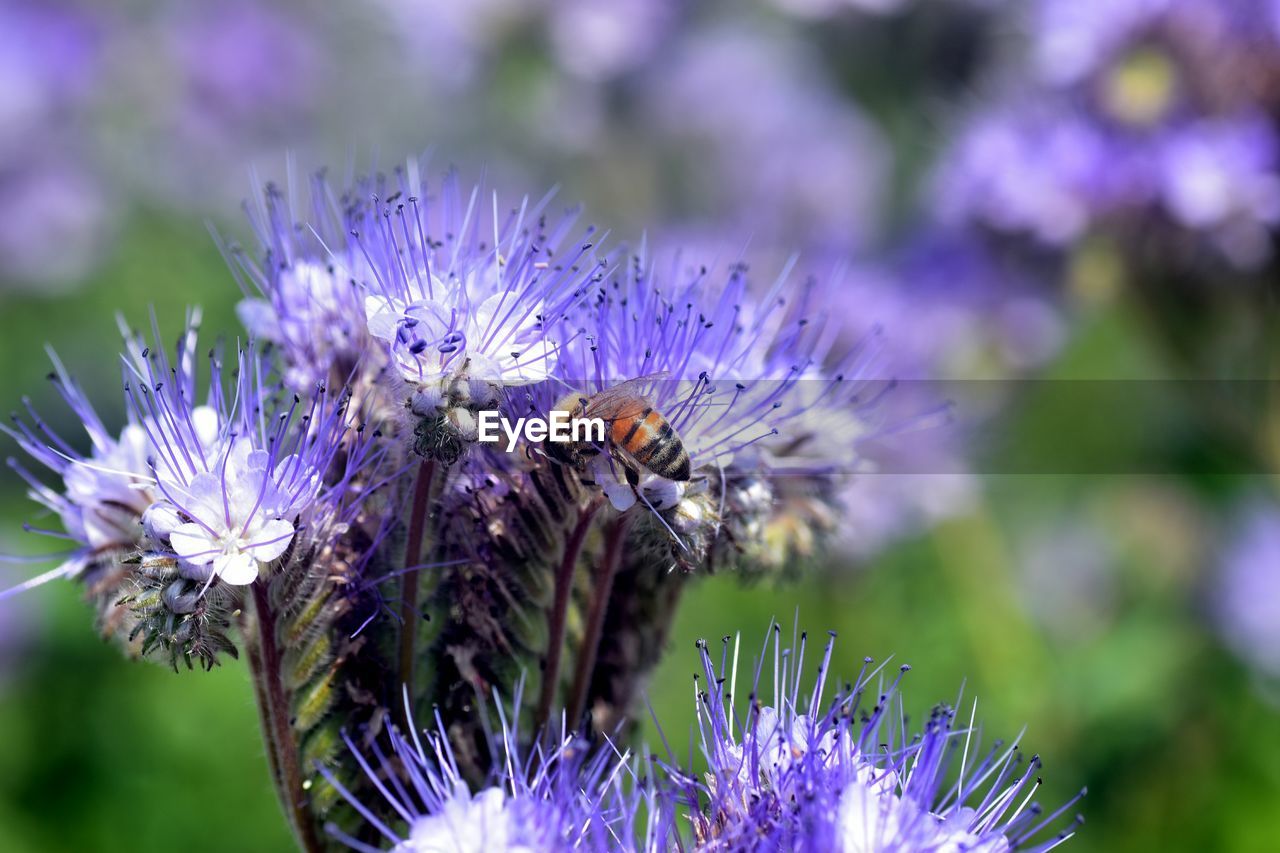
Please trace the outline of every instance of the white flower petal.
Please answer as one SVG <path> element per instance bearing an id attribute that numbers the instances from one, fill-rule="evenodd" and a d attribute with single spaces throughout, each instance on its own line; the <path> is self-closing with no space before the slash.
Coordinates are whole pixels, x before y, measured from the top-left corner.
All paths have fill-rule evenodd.
<path id="1" fill-rule="evenodd" d="M 184 523 L 173 529 L 169 535 L 169 539 L 175 553 L 179 558 L 195 564 L 208 564 L 222 548 L 210 536 L 205 528 L 195 523 Z"/>
<path id="2" fill-rule="evenodd" d="M 262 562 L 269 562 L 279 557 L 285 551 L 293 537 L 295 530 L 290 522 L 278 519 L 269 521 L 254 529 L 249 543 L 246 547 L 246 551 L 252 554 L 255 559 Z"/>
<path id="3" fill-rule="evenodd" d="M 385 297 L 374 295 L 367 295 L 364 304 L 369 333 L 375 337 L 389 341 L 394 340 L 396 335 L 396 327 L 402 315 L 402 309 Z"/>
<path id="4" fill-rule="evenodd" d="M 241 586 L 253 583 L 258 578 L 258 562 L 248 554 L 243 553 L 223 554 L 216 557 L 213 562 L 214 573 L 222 580 L 228 584 Z"/>
<path id="5" fill-rule="evenodd" d="M 275 341 L 279 340 L 279 319 L 274 308 L 271 303 L 264 299 L 256 298 L 249 298 L 241 301 L 236 307 L 236 314 L 251 336 L 262 340 Z"/>

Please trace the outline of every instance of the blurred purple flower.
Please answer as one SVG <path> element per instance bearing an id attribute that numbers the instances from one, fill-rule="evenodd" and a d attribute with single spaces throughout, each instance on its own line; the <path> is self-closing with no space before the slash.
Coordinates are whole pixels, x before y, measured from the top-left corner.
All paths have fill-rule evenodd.
<path id="1" fill-rule="evenodd" d="M 178 73 L 180 122 L 190 137 L 206 145 L 233 140 L 249 127 L 287 124 L 310 107 L 322 91 L 324 67 L 318 44 L 302 13 L 290 15 L 283 6 L 254 0 L 235 0 L 211 6 L 190 4 L 162 22 L 165 46 Z"/>
<path id="2" fill-rule="evenodd" d="M 105 23 L 98 11 L 80 4 L 59 2 L 39 3 L 17 0 L 0 5 L 0 278 L 6 286 L 46 287 L 71 283 L 82 277 L 101 250 L 108 212 L 101 183 L 92 170 L 88 146 L 81 144 L 86 131 L 81 120 L 85 103 L 97 93 L 94 85 L 101 71 Z"/>
<path id="3" fill-rule="evenodd" d="M 903 380 L 996 379 L 1020 376 L 1047 364 L 1063 345 L 1066 336 L 1065 321 L 1056 305 L 1030 277 L 985 247 L 980 235 L 968 230 L 932 230 L 921 231 L 884 261 L 852 268 L 835 294 L 854 340 L 877 328 L 884 329 L 884 358 L 895 378 Z"/>
<path id="4" fill-rule="evenodd" d="M 79 162 L 82 158 L 65 152 L 53 153 L 47 148 L 32 158 L 14 157 L 0 167 L 0 279 L 6 287 L 27 286 L 47 291 L 51 286 L 66 286 L 82 279 L 102 252 L 107 235 L 109 207 L 102 187 L 95 176 Z"/>
<path id="5" fill-rule="evenodd" d="M 410 61 L 427 69 L 436 84 L 456 91 L 474 82 L 490 53 L 500 45 L 504 34 L 526 20 L 542 4 L 519 0 L 474 0 L 470 3 L 451 0 L 375 0 L 387 14 L 389 27 L 405 48 Z"/>
<path id="6" fill-rule="evenodd" d="M 1039 0 L 1027 6 L 1031 68 L 1014 61 L 996 69 L 1013 80 L 1012 92 L 981 108 L 942 158 L 932 196 L 946 223 L 974 222 L 1002 232 L 1025 233 L 1061 249 L 1090 234 L 1123 235 L 1161 245 L 1198 240 L 1237 269 L 1254 269 L 1269 258 L 1272 234 L 1280 223 L 1280 141 L 1273 121 L 1280 70 L 1280 31 L 1273 29 L 1278 5 L 1270 0 Z"/>
<path id="7" fill-rule="evenodd" d="M 681 11 L 677 0 L 562 0 L 548 4 L 548 23 L 550 39 L 559 64 L 571 74 L 590 80 L 607 80 L 641 65 L 659 48 L 670 33 Z"/>
<path id="8" fill-rule="evenodd" d="M 935 180 L 933 196 L 940 219 L 953 227 L 973 222 L 1001 231 L 1026 233 L 1052 246 L 1065 246 L 1080 238 L 1102 217 L 1120 207 L 1140 203 L 1152 195 L 1151 165 L 1142 152 L 1063 102 L 1033 103 L 1028 100 L 999 105 L 977 115 L 961 130 L 943 160 Z"/>
<path id="9" fill-rule="evenodd" d="M 1024 531 L 1017 545 L 1017 563 L 1021 569 L 1017 578 L 1026 608 L 1035 619 L 1063 641 L 1080 643 L 1095 638 L 1112 624 L 1118 608 L 1117 544 L 1105 529 L 1085 518 L 1068 517 Z"/>
<path id="10" fill-rule="evenodd" d="M 1270 233 L 1280 222 L 1280 160 L 1276 159 L 1280 145 L 1274 126 L 1258 117 L 1239 121 L 1203 121 L 1179 130 L 1163 140 L 1158 163 L 1163 204 L 1176 221 L 1190 229 L 1210 232 L 1224 254 L 1240 268 L 1254 268 L 1267 259 L 1270 252 Z"/>
<path id="11" fill-rule="evenodd" d="M 1027 7 L 1034 60 L 1044 81 L 1056 85 L 1077 85 L 1123 57 L 1126 52 L 1147 42 L 1170 40 L 1184 44 L 1193 43 L 1211 55 L 1214 49 L 1226 48 L 1241 51 L 1273 51 L 1280 47 L 1280 5 L 1273 0 L 1036 0 Z"/>
<path id="12" fill-rule="evenodd" d="M 9 0 L 0 9 L 0 159 L 8 156 L 10 147 L 16 143 L 29 143 L 31 133 L 39 133 L 38 128 L 56 126 L 65 121 L 68 106 L 92 93 L 101 57 L 103 26 L 97 12 L 86 5 L 76 3 Z"/>
<path id="13" fill-rule="evenodd" d="M 802 18 L 811 19 L 826 18 L 845 12 L 856 11 L 883 14 L 897 11 L 905 7 L 910 0 L 769 0 L 770 4 L 782 11 Z"/>
<path id="14" fill-rule="evenodd" d="M 770 244 L 847 247 L 859 244 L 876 226 L 874 211 L 884 190 L 880 179 L 889 172 L 889 152 L 875 127 L 847 100 L 840 97 L 825 80 L 803 44 L 748 26 L 719 25 L 687 32 L 645 86 L 646 107 L 662 136 L 696 153 L 686 174 L 702 215 L 714 216 L 722 227 L 755 232 Z"/>
<path id="15" fill-rule="evenodd" d="M 1233 651 L 1263 674 L 1280 679 L 1280 509 L 1271 504 L 1257 504 L 1247 509 L 1238 520 L 1238 526 L 1222 553 L 1218 577 L 1215 583 L 1214 613 L 1224 640 Z"/>

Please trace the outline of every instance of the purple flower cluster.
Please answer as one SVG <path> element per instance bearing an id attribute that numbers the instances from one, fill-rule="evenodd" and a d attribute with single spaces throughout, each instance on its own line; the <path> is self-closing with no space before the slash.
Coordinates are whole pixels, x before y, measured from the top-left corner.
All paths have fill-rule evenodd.
<path id="1" fill-rule="evenodd" d="M 318 850 L 324 825 L 362 850 L 382 836 L 403 850 L 668 847 L 688 811 L 699 845 L 715 849 L 755 836 L 863 849 L 877 841 L 1012 845 L 1038 832 L 1019 798 L 1031 777 L 1008 751 L 973 762 L 954 797 L 936 785 L 955 732 L 942 712 L 918 741 L 893 740 L 882 708 L 851 729 L 851 715 L 870 675 L 828 709 L 821 701 L 826 667 L 807 706 L 791 674 L 781 673 L 772 712 L 752 708 L 734 734 L 725 694 L 702 696 L 709 782 L 701 787 L 668 767 L 669 791 L 638 782 L 651 776 L 591 740 L 622 735 L 665 644 L 683 585 L 720 568 L 745 577 L 805 568 L 845 525 L 845 497 L 857 494 L 867 446 L 886 434 L 909 434 L 921 418 L 877 372 L 881 336 L 856 333 L 831 312 L 834 284 L 795 278 L 791 263 L 760 288 L 742 262 L 719 267 L 662 251 L 608 251 L 572 211 L 555 216 L 551 196 L 508 205 L 483 188 L 465 189 L 454 175 L 434 185 L 416 164 L 335 187 L 321 174 L 293 195 L 267 184 L 248 211 L 257 246 L 224 245 L 245 296 L 239 308 L 252 340 L 234 353 L 198 350 L 196 311 L 171 353 L 126 329 L 122 372 L 127 416 L 122 430 L 109 429 L 57 359 L 53 379 L 89 435 L 85 453 L 31 412 L 7 429 L 27 454 L 61 480 L 52 485 L 16 462 L 36 501 L 59 516 L 73 549 L 49 577 L 76 578 L 96 605 L 102 629 L 137 654 L 160 653 L 176 668 L 245 655 L 257 690 L 273 778 L 300 845 Z M 606 434 L 567 442 L 513 433 L 505 447 L 485 444 L 481 422 L 550 416 L 565 408 L 602 413 Z M 432 708 L 439 731 L 427 746 L 390 728 Z M 516 690 L 509 713 L 488 698 L 537 672 L 537 693 Z M 343 730 L 369 744 L 392 738 L 373 768 Z M 559 718 L 560 740 L 529 746 L 519 730 L 544 738 Z M 790 785 L 825 794 L 794 806 Z"/>
<path id="2" fill-rule="evenodd" d="M 193 311 L 172 355 L 165 354 L 157 331 L 152 345 L 122 325 L 127 350 L 121 360 L 127 423 L 118 433 L 106 427 L 85 395 L 55 356 L 52 377 L 75 417 L 83 423 L 91 448 L 83 454 L 32 411 L 5 429 L 32 459 L 61 479 L 60 487 L 48 483 L 16 459 L 9 463 L 28 483 L 30 497 L 61 519 L 63 531 L 26 528 L 67 541 L 72 546 L 56 568 L 5 593 L 59 578 L 78 579 L 98 609 L 100 630 L 121 640 L 131 653 L 163 652 L 172 664 L 213 666 L 222 654 L 238 653 L 229 633 L 248 586 L 279 576 L 296 554 L 311 554 L 346 531 L 361 497 L 353 481 L 368 470 L 377 470 L 384 452 L 367 441 L 344 396 L 315 388 L 305 401 L 272 381 L 257 349 L 236 351 L 228 368 L 218 346 L 207 352 L 207 375 L 202 381 L 197 340 L 199 313 Z"/>
<path id="3" fill-rule="evenodd" d="M 476 851 L 630 850 L 657 849 L 656 845 L 635 843 L 640 807 L 653 805 L 653 792 L 646 788 L 628 754 L 617 751 L 611 742 L 598 749 L 580 736 L 565 730 L 527 746 L 516 715 L 508 716 L 496 691 L 500 720 L 492 748 L 498 760 L 474 793 L 460 767 L 445 724 L 437 715 L 433 730 L 388 731 L 389 752 L 374 745 L 372 763 L 348 735 L 343 738 L 395 815 L 392 827 L 345 788 L 341 789 L 363 819 L 399 853 L 424 853 L 428 851 Z M 382 850 L 331 824 L 329 831 L 355 850 Z M 645 833 L 656 841 L 666 832 L 661 814 L 651 815 Z M 520 686 L 516 687 L 513 708 L 520 708 Z"/>
<path id="4" fill-rule="evenodd" d="M 92 94 L 93 82 L 103 66 L 103 20 L 97 12 L 78 4 L 17 1 L 0 8 L 0 135 L 0 245 L 0 271 L 4 278 L 34 283 L 58 282 L 81 275 L 92 261 L 107 229 L 102 182 L 92 169 L 91 154 L 83 145 L 84 127 L 65 116 L 78 114 Z"/>
<path id="5" fill-rule="evenodd" d="M 1228 542 L 1221 557 L 1213 611 L 1220 631 L 1228 647 L 1267 678 L 1280 677 L 1280 632 L 1277 607 L 1280 597 L 1280 514 L 1274 506 L 1259 503 L 1242 514 L 1239 527 Z"/>
<path id="6" fill-rule="evenodd" d="M 854 683 L 825 700 L 833 642 L 827 642 L 812 687 L 802 686 L 805 638 L 788 650 L 774 636 L 772 702 L 767 704 L 759 674 L 768 664 L 768 642 L 758 661 L 750 702 L 737 709 L 732 695 L 738 681 L 738 645 L 726 639 L 723 660 L 716 666 L 705 643 L 700 645 L 705 683 L 698 686 L 700 748 L 709 767 L 702 781 L 683 773 L 676 797 L 691 815 L 698 849 L 729 850 L 760 846 L 772 849 L 868 851 L 1049 849 L 1072 835 L 1075 823 L 1047 841 L 1036 841 L 1076 800 L 1045 817 L 1032 801 L 1039 786 L 1040 758 L 1023 759 L 1017 743 L 981 748 L 981 732 L 974 727 L 976 701 L 966 723 L 949 706 L 937 706 L 919 733 L 908 737 L 898 686 L 907 665 L 888 684 L 870 658 Z M 874 696 L 871 709 L 863 703 Z"/>
<path id="7" fill-rule="evenodd" d="M 739 678 L 739 643 L 726 638 L 723 659 L 717 667 L 705 642 L 698 642 L 704 679 L 696 684 L 698 743 L 706 769 L 701 774 L 662 760 L 636 761 L 605 742 L 596 749 L 569 734 L 529 750 L 505 715 L 494 739 L 500 761 L 476 794 L 464 782 L 440 719 L 426 735 L 426 748 L 417 733 L 390 732 L 390 753 L 373 746 L 376 763 L 359 760 L 406 829 L 396 830 L 352 796 L 365 820 L 404 853 L 438 850 L 786 850 L 859 852 L 1051 850 L 1072 836 L 1081 819 L 1054 829 L 1084 792 L 1046 816 L 1034 798 L 1040 786 L 1040 757 L 1024 758 L 1017 742 L 982 747 L 975 702 L 966 721 L 949 706 L 936 707 L 919 733 L 908 735 L 899 687 L 905 666 L 889 682 L 869 658 L 855 682 L 827 697 L 833 642 L 827 642 L 812 685 L 805 675 L 805 638 L 785 649 L 776 626 L 755 664 L 749 703 L 733 702 Z M 378 849 L 333 826 L 330 830 L 359 851 Z M 761 673 L 772 663 L 772 702 L 767 705 Z M 348 738 L 348 747 L 358 756 L 364 751 Z"/>
<path id="8" fill-rule="evenodd" d="M 1280 71 L 1280 39 L 1274 3 L 1250 0 L 1222 3 L 1193 0 L 1098 2 L 1039 0 L 1026 7 L 1027 54 L 1005 70 L 1020 81 L 1005 94 L 984 104 L 962 129 L 941 163 L 934 190 L 936 204 L 946 221 L 977 224 L 1000 231 L 1026 234 L 1049 246 L 1066 247 L 1095 233 L 1132 233 L 1150 241 L 1152 229 L 1167 241 L 1190 235 L 1237 269 L 1254 269 L 1269 258 L 1271 236 L 1280 224 L 1280 138 L 1271 119 Z"/>

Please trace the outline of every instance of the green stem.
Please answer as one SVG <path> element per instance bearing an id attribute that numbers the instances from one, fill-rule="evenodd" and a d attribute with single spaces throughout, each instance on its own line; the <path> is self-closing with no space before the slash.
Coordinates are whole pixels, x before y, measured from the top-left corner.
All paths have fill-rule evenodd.
<path id="1" fill-rule="evenodd" d="M 278 792 L 300 848 L 307 853 L 321 853 L 325 848 L 316 833 L 316 826 L 308 807 L 308 801 L 300 759 L 300 751 L 294 739 L 290 719 L 290 699 L 282 679 L 282 657 L 276 634 L 276 619 L 270 604 L 265 582 L 260 579 L 252 584 L 254 613 L 257 624 L 257 648 L 250 655 L 260 713 L 267 736 L 267 745 L 274 758 L 270 760 L 276 779 Z"/>
<path id="2" fill-rule="evenodd" d="M 402 575 L 400 613 L 401 625 L 398 666 L 401 685 L 413 696 L 413 683 L 417 628 L 421 617 L 418 612 L 420 573 L 426 525 L 430 509 L 432 486 L 435 476 L 436 464 L 434 460 L 424 460 L 418 468 L 410 514 L 405 553 L 405 570 Z"/>
<path id="3" fill-rule="evenodd" d="M 612 593 L 613 584 L 621 561 L 621 554 L 629 518 L 625 515 L 614 520 L 607 526 L 605 534 L 605 548 L 601 563 L 597 570 L 585 632 L 577 661 L 574 680 L 567 709 L 567 721 L 572 726 L 578 725 L 585 708 L 601 640 L 605 618 Z"/>
<path id="4" fill-rule="evenodd" d="M 591 522 L 600 504 L 597 500 L 580 510 L 577 523 L 566 543 L 560 564 L 555 577 L 555 589 L 553 605 L 549 621 L 549 638 L 538 703 L 534 719 L 534 736 L 538 737 L 548 722 L 558 683 L 566 628 L 568 604 L 572 589 L 573 575 Z"/>

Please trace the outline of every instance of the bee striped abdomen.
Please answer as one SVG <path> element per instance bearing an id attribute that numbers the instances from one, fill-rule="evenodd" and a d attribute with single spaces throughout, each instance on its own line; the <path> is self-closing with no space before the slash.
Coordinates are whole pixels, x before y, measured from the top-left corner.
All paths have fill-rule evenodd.
<path id="1" fill-rule="evenodd" d="M 690 476 L 690 460 L 678 435 L 662 415 L 651 407 L 647 407 L 633 419 L 621 419 L 613 423 L 611 437 L 615 444 L 627 451 L 637 462 L 658 476 L 673 480 L 686 481 Z"/>

